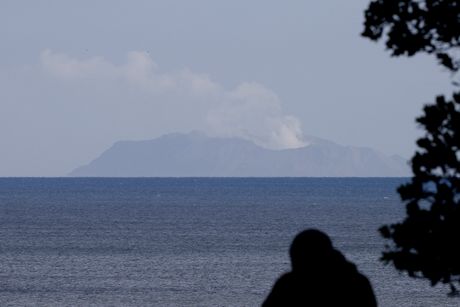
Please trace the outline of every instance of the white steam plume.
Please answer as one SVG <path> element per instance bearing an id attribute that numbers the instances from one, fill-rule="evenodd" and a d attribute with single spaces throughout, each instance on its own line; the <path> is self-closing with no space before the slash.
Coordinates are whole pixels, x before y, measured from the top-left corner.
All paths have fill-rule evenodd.
<path id="1" fill-rule="evenodd" d="M 191 109 L 197 109 L 191 115 L 196 125 L 191 128 L 204 130 L 207 134 L 215 136 L 238 137 L 247 139 L 267 148 L 278 149 L 295 148 L 307 145 L 303 140 L 300 121 L 296 118 L 283 113 L 279 97 L 271 90 L 258 83 L 242 83 L 233 89 L 228 90 L 204 74 L 195 73 L 187 69 L 177 72 L 168 73 L 160 72 L 157 65 L 146 52 L 128 52 L 126 63 L 118 65 L 111 62 L 102 57 L 94 57 L 87 59 L 77 59 L 67 55 L 46 50 L 41 53 L 41 62 L 43 69 L 54 77 L 68 81 L 77 80 L 88 80 L 97 85 L 99 83 L 112 86 L 115 88 L 122 84 L 148 96 L 152 106 L 146 108 L 145 112 L 152 112 L 159 101 L 175 101 L 170 106 L 170 121 L 175 122 L 175 114 Z"/>

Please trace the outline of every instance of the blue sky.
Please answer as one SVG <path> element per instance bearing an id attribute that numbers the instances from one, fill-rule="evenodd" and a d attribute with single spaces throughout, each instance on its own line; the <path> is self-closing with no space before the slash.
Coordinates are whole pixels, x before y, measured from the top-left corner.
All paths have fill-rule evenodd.
<path id="1" fill-rule="evenodd" d="M 268 148 L 287 148 L 303 146 L 302 136 L 311 135 L 328 139 L 341 144 L 371 147 L 388 154 L 398 154 L 409 158 L 415 149 L 415 140 L 420 133 L 414 121 L 424 103 L 430 102 L 437 94 L 450 92 L 449 74 L 436 64 L 434 59 L 424 56 L 407 59 L 390 57 L 382 44 L 376 44 L 360 37 L 364 9 L 369 1 L 241 1 L 194 0 L 114 1 L 6 1 L 0 3 L 0 165 L 0 176 L 62 176 L 77 166 L 87 163 L 116 141 L 154 138 L 166 133 L 202 130 L 211 135 L 244 137 Z"/>

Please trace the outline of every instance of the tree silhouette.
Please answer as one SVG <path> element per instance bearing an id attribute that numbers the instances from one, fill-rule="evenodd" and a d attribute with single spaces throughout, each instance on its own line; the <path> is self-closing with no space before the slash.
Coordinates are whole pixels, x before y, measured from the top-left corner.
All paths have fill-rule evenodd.
<path id="1" fill-rule="evenodd" d="M 391 50 L 393 56 L 405 55 L 410 56 L 420 52 L 436 55 L 441 65 L 455 72 L 460 69 L 460 62 L 458 58 L 458 48 L 460 44 L 460 1 L 452 0 L 377 0 L 371 2 L 365 13 L 365 28 L 362 35 L 375 41 L 386 35 L 386 47 Z"/>
<path id="2" fill-rule="evenodd" d="M 412 159 L 412 165 L 413 177 L 410 183 L 400 186 L 398 191 L 403 201 L 407 202 L 407 218 L 401 223 L 385 226 L 379 229 L 384 237 L 393 240 L 394 244 L 383 253 L 382 261 L 393 263 L 398 270 L 407 271 L 410 276 L 428 278 L 434 286 L 439 282 L 451 284 L 452 294 L 455 290 L 454 282 L 460 282 L 460 164 L 459 160 L 460 136 L 460 94 L 455 94 L 452 101 L 446 101 L 443 96 L 438 97 L 436 103 L 425 107 L 423 116 L 416 120 L 426 129 L 426 135 L 417 142 L 420 149 Z"/>
<path id="3" fill-rule="evenodd" d="M 410 182 L 397 188 L 402 200 L 406 203 L 407 215 L 402 222 L 381 227 L 380 231 L 383 237 L 392 241 L 386 248 L 381 259 L 386 263 L 392 263 L 398 270 L 407 272 L 409 276 L 429 279 L 433 286 L 440 282 L 451 286 L 451 294 L 458 294 L 455 284 L 460 283 L 460 93 L 456 93 L 450 101 L 441 96 L 437 97 L 436 103 L 425 106 L 424 113 L 417 121 L 425 130 L 425 136 L 417 141 L 418 149 L 411 161 L 413 174 Z M 435 55 L 441 64 L 454 73 L 460 71 L 459 49 L 460 45 L 460 1 L 446 0 L 377 0 L 371 2 L 365 13 L 365 28 L 362 35 L 375 41 L 386 37 L 386 47 L 391 50 L 393 56 L 411 56 L 417 53 L 426 53 Z"/>

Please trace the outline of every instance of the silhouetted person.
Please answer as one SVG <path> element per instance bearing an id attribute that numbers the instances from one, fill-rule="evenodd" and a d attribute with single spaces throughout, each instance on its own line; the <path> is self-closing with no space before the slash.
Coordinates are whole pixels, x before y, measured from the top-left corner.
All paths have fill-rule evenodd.
<path id="1" fill-rule="evenodd" d="M 263 307 L 278 306 L 354 306 L 378 306 L 371 286 L 367 278 L 358 272 L 355 265 L 350 262 L 337 250 L 333 248 L 330 238 L 324 233 L 317 230 L 310 229 L 297 234 L 290 248 L 290 256 L 293 270 L 283 275 L 277 280 L 270 293 L 263 304 Z"/>

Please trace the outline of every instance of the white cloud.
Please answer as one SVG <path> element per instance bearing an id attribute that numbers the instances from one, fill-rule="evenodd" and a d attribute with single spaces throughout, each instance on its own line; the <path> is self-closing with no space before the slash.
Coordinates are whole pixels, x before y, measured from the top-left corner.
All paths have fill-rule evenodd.
<path id="1" fill-rule="evenodd" d="M 79 60 L 62 53 L 55 53 L 48 49 L 43 51 L 40 58 L 43 68 L 50 73 L 60 77 L 89 77 L 108 78 L 115 77 L 117 73 L 116 68 L 101 57 L 93 57 L 87 60 Z"/>
<path id="2" fill-rule="evenodd" d="M 41 63 L 45 72 L 56 78 L 76 83 L 82 80 L 89 80 L 93 83 L 104 84 L 105 90 L 110 91 L 111 87 L 118 90 L 120 84 L 130 87 L 130 91 L 147 95 L 150 106 L 146 107 L 143 113 L 155 113 L 155 106 L 163 108 L 170 108 L 167 121 L 180 123 L 183 118 L 189 116 L 192 123 L 189 128 L 204 130 L 208 135 L 239 137 L 251 140 L 260 145 L 268 148 L 279 149 L 302 147 L 306 145 L 302 139 L 301 123 L 297 118 L 283 114 L 280 98 L 273 92 L 259 83 L 243 83 L 229 91 L 206 75 L 193 72 L 187 69 L 177 72 L 168 73 L 160 72 L 157 65 L 147 53 L 137 51 L 128 53 L 126 63 L 118 65 L 110 62 L 102 57 L 93 57 L 86 59 L 77 59 L 67 55 L 46 50 L 41 55 Z M 170 101 L 170 106 L 158 102 Z M 127 93 L 129 100 L 136 100 L 136 96 L 130 97 Z M 183 114 L 189 110 L 189 114 Z"/>
<path id="3" fill-rule="evenodd" d="M 302 134 L 300 122 L 296 117 L 283 115 L 279 98 L 276 94 L 262 85 L 255 83 L 243 83 L 231 91 L 225 92 L 222 99 L 215 107 L 210 109 L 207 115 L 207 121 L 210 127 L 210 131 L 217 135 L 234 136 L 240 137 L 251 140 L 258 144 L 268 148 L 279 149 L 294 148 L 301 147 L 306 145 L 302 139 Z"/>

